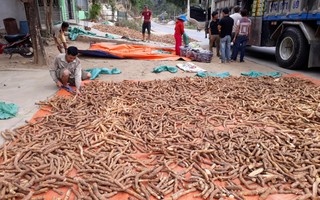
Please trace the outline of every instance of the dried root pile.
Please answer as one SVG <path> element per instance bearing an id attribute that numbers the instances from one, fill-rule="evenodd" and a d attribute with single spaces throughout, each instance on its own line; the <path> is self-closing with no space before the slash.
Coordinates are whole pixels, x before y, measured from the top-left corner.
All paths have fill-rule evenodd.
<path id="1" fill-rule="evenodd" d="M 141 31 L 137 31 L 126 27 L 112 26 L 106 25 L 100 24 L 102 25 L 95 25 L 92 27 L 103 32 L 114 34 L 127 37 L 130 38 L 140 40 L 142 39 L 142 35 Z M 160 35 L 162 36 L 158 35 L 151 34 L 151 41 L 152 41 L 169 44 L 175 44 L 175 40 L 173 35 L 172 34 Z M 190 38 L 190 42 L 196 41 L 194 39 Z"/>
<path id="2" fill-rule="evenodd" d="M 78 199 L 107 199 L 125 193 L 136 199 L 182 199 L 185 194 L 206 199 L 233 197 L 240 200 L 254 194 L 265 200 L 270 194 L 296 194 L 301 199 L 317 199 L 320 194 L 319 184 L 320 156 L 320 88 L 308 82 L 292 78 L 273 79 L 269 78 L 254 79 L 243 77 L 233 77 L 224 79 L 214 78 L 179 78 L 166 81 L 112 83 L 108 82 L 93 82 L 83 87 L 83 96 L 68 99 L 56 97 L 42 104 L 51 106 L 53 113 L 35 123 L 30 123 L 11 131 L 1 133 L 7 140 L 0 150 L 0 199 L 20 198 L 29 199 L 36 194 L 42 194 L 49 190 L 53 190 L 67 199 L 73 195 Z M 67 194 L 61 194 L 60 187 L 69 187 Z"/>

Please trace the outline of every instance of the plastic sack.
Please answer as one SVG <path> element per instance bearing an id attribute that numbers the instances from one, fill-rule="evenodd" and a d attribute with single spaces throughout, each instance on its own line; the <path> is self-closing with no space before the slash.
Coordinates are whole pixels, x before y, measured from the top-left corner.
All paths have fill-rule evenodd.
<path id="1" fill-rule="evenodd" d="M 188 35 L 184 32 L 183 37 L 183 42 L 185 46 L 188 46 L 189 44 L 189 39 Z"/>

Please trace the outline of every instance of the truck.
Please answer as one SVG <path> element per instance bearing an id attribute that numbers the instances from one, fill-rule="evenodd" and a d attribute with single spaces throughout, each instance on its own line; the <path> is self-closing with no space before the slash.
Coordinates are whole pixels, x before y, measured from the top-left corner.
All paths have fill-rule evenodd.
<path id="1" fill-rule="evenodd" d="M 236 6 L 239 6 L 243 9 L 247 9 L 252 23 L 252 28 L 249 40 L 249 45 L 271 47 L 275 47 L 275 57 L 277 62 L 281 67 L 289 69 L 298 69 L 305 68 L 320 67 L 320 0 L 213 0 L 211 10 L 220 10 L 226 7 L 231 9 Z"/>

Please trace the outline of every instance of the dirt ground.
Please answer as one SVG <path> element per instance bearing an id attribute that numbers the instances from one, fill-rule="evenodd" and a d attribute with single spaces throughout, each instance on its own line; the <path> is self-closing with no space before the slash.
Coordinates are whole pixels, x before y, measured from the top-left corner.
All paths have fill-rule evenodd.
<path id="1" fill-rule="evenodd" d="M 49 62 L 47 66 L 41 66 L 33 64 L 33 58 L 29 59 L 28 58 L 24 58 L 18 54 L 14 54 L 10 60 L 8 55 L 3 55 L 5 54 L 0 55 L 1 59 L 0 65 L 0 69 L 23 69 L 21 68 L 28 69 L 43 69 L 47 68 L 52 64 L 55 57 L 59 53 L 57 49 L 52 40 L 49 40 L 49 45 L 45 47 L 48 58 L 48 62 Z M 121 68 L 125 66 L 128 66 L 128 62 L 130 62 L 130 65 L 136 66 L 141 64 L 142 65 L 156 66 L 158 64 L 173 64 L 177 62 L 157 61 L 133 60 L 129 60 L 107 59 L 103 58 L 87 57 L 79 55 L 81 61 L 82 67 L 86 69 L 94 67 L 117 67 Z M 75 46 L 82 50 L 88 49 L 90 45 L 89 42 L 77 41 L 68 41 L 68 46 Z"/>
<path id="2" fill-rule="evenodd" d="M 98 78 L 105 80 L 119 81 L 126 80 L 143 80 L 166 79 L 177 77 L 194 76 L 194 73 L 187 73 L 180 70 L 176 73 L 172 74 L 168 72 L 164 72 L 159 74 L 152 73 L 152 68 L 164 65 L 169 66 L 176 66 L 177 63 L 182 63 L 186 61 L 167 61 L 151 60 L 113 59 L 89 57 L 79 55 L 83 69 L 96 68 L 117 68 L 122 71 L 121 75 L 103 75 Z M 38 69 L 48 69 L 52 64 L 55 57 L 58 53 L 53 41 L 48 41 L 49 45 L 45 47 L 49 64 L 45 66 L 34 65 L 32 59 L 24 58 L 17 54 L 13 55 L 11 59 L 9 59 L 9 55 L 0 55 L 1 60 L 0 63 L 0 70 L 7 70 Z M 255 70 L 263 72 L 267 72 L 271 70 L 261 65 L 254 64 L 249 62 L 245 63 L 239 63 L 219 64 L 219 60 L 217 57 L 213 57 L 211 63 L 207 63 L 193 62 L 198 66 L 211 72 L 219 73 L 228 71 L 232 75 L 238 75 L 242 72 L 251 70 Z M 68 41 L 68 46 L 76 46 L 80 49 L 84 50 L 89 48 L 89 42 L 75 41 Z"/>

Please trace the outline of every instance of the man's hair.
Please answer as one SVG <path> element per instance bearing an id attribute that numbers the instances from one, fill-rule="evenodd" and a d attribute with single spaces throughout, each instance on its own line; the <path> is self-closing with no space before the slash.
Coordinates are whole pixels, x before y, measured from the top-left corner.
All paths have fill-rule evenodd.
<path id="1" fill-rule="evenodd" d="M 144 8 L 148 8 L 148 5 L 146 4 L 145 3 Z"/>
<path id="2" fill-rule="evenodd" d="M 68 55 L 77 56 L 78 55 L 78 51 L 77 47 L 73 46 L 69 46 L 71 47 L 68 47 L 67 52 Z"/>
<path id="3" fill-rule="evenodd" d="M 235 6 L 234 8 L 234 12 L 237 13 L 241 12 L 240 11 L 240 7 L 239 6 Z"/>
<path id="4" fill-rule="evenodd" d="M 213 11 L 212 14 L 213 17 L 219 13 L 217 11 Z"/>
<path id="5" fill-rule="evenodd" d="M 242 9 L 240 14 L 241 14 L 242 17 L 244 17 L 248 16 L 248 13 L 246 9 Z"/>
<path id="6" fill-rule="evenodd" d="M 223 9 L 222 12 L 225 14 L 229 14 L 229 7 L 228 9 L 227 7 Z"/>
<path id="7" fill-rule="evenodd" d="M 68 28 L 69 27 L 69 23 L 67 22 L 63 22 L 61 26 L 63 28 Z"/>

